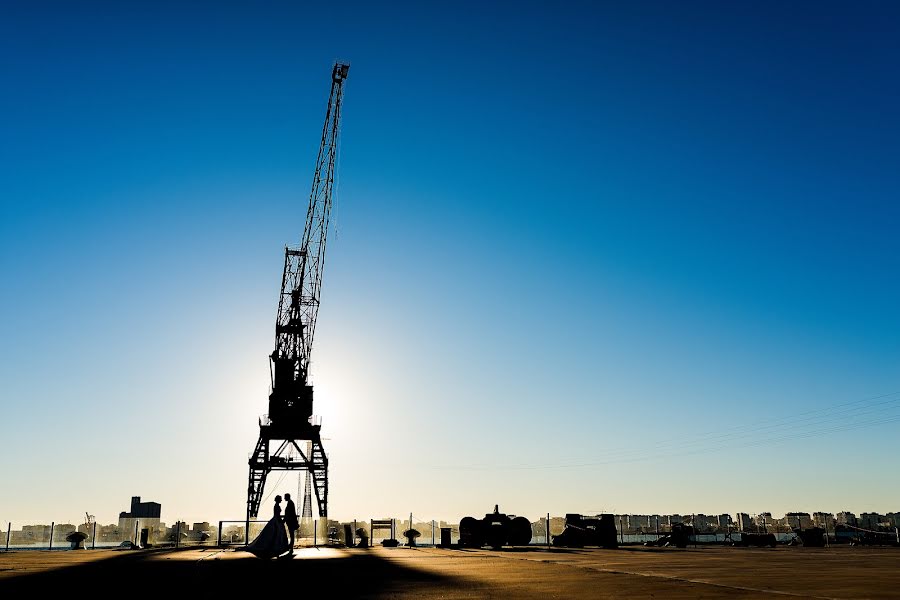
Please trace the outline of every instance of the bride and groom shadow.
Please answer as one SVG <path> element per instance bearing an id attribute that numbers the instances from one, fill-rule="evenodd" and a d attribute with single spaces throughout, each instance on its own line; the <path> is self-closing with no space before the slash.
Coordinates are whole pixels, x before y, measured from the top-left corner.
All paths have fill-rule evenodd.
<path id="1" fill-rule="evenodd" d="M 291 499 L 290 494 L 284 494 L 285 504 L 284 515 L 282 519 L 281 501 L 282 497 L 277 494 L 274 500 L 273 516 L 266 524 L 258 536 L 243 549 L 262 559 L 285 559 L 293 557 L 294 553 L 295 532 L 299 529 L 299 524 L 294 503 Z"/>

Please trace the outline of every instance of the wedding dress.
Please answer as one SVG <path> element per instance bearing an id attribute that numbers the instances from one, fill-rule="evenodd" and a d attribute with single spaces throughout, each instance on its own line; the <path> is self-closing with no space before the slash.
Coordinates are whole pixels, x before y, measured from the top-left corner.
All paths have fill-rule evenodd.
<path id="1" fill-rule="evenodd" d="M 281 516 L 281 508 L 277 503 L 274 508 L 274 513 L 272 518 L 264 527 L 258 536 L 249 544 L 245 548 L 246 551 L 250 552 L 260 558 L 274 558 L 286 552 L 290 549 L 290 545 L 284 525 Z"/>

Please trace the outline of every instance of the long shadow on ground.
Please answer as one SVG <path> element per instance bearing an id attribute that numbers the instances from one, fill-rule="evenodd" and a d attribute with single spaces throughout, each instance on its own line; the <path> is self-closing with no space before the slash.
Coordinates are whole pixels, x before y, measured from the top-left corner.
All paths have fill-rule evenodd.
<path id="1" fill-rule="evenodd" d="M 473 582 L 408 568 L 369 553 L 360 553 L 332 558 L 280 560 L 261 560 L 249 554 L 217 560 L 212 550 L 204 560 L 186 559 L 180 550 L 146 552 L 130 552 L 58 569 L 4 578 L 0 583 L 3 598 L 45 597 L 47 593 L 64 593 L 74 597 L 132 599 L 143 598 L 225 598 L 263 596 L 277 598 L 273 594 L 307 595 L 320 593 L 340 598 L 371 598 L 388 597 L 402 593 L 416 594 L 416 590 L 428 591 L 478 588 Z"/>

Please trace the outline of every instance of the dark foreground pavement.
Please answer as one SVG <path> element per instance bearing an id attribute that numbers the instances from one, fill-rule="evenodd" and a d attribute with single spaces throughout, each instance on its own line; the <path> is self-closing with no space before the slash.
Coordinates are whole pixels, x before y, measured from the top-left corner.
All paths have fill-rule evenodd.
<path id="1" fill-rule="evenodd" d="M 494 551 L 399 547 L 366 549 L 302 549 L 292 559 L 264 561 L 244 552 L 226 549 L 35 551 L 0 553 L 0 598 L 65 593 L 86 598 L 216 598 L 320 594 L 340 598 L 516 598 L 545 600 L 551 598 L 734 598 L 755 597 L 900 598 L 900 549 L 852 548 L 813 549 L 780 547 L 773 549 L 720 548 L 624 548 L 617 550 L 584 549 L 574 550 L 535 548 Z"/>

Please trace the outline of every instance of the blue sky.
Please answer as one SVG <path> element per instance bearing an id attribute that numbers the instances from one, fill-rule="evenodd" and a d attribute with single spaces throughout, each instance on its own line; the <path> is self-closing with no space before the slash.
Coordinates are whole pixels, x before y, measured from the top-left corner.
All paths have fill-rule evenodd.
<path id="1" fill-rule="evenodd" d="M 134 494 L 163 504 L 163 520 L 220 520 L 243 516 L 249 455 L 265 401 L 283 248 L 300 240 L 333 61 L 348 60 L 335 230 L 330 232 L 313 366 L 316 400 L 331 461 L 331 514 L 339 519 L 408 514 L 451 519 L 500 507 L 524 515 L 602 510 L 637 513 L 900 510 L 894 473 L 900 407 L 900 253 L 898 249 L 900 9 L 888 2 L 389 3 L 91 3 L 12 2 L 0 8 L 0 366 L 1 438 L 8 451 L 0 460 L 0 520 L 78 520 L 85 510 L 111 521 Z M 275 492 L 296 490 L 296 479 L 285 478 Z"/>

